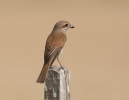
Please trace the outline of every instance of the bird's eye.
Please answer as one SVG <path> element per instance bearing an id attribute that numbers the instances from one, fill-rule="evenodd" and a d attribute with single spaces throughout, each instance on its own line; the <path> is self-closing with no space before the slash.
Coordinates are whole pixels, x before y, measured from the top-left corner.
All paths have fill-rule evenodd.
<path id="1" fill-rule="evenodd" d="M 68 25 L 69 24 L 65 24 L 66 28 Z"/>

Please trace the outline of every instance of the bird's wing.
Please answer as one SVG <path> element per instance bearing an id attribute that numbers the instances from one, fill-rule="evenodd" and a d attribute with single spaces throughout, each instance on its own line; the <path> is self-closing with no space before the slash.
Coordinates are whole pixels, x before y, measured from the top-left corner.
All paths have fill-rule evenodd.
<path id="1" fill-rule="evenodd" d="M 44 57 L 44 62 L 47 63 L 48 61 L 53 59 L 54 58 L 55 60 L 60 53 L 62 49 L 63 48 L 66 41 L 66 35 L 64 34 L 58 34 L 56 35 L 50 34 L 47 40 L 45 48 Z"/>

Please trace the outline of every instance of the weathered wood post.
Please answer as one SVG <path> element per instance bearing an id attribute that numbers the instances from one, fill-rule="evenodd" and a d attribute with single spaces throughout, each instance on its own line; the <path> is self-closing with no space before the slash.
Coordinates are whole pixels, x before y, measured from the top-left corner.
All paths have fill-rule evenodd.
<path id="1" fill-rule="evenodd" d="M 70 100 L 70 71 L 64 67 L 62 67 L 66 70 L 65 71 L 62 69 L 59 70 L 59 68 L 55 66 L 53 67 L 49 70 L 45 81 L 44 93 L 45 97 L 44 95 L 44 100 Z"/>

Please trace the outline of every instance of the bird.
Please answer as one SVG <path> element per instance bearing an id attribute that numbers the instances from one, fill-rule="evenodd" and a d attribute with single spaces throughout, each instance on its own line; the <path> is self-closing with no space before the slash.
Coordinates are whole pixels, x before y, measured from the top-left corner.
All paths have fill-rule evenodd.
<path id="1" fill-rule="evenodd" d="M 46 43 L 44 53 L 44 63 L 42 69 L 36 82 L 39 83 L 44 83 L 47 73 L 49 69 L 52 65 L 56 59 L 57 59 L 57 60 L 59 63 L 61 67 L 59 68 L 63 68 L 63 67 L 59 59 L 59 56 L 62 52 L 64 46 L 67 40 L 67 38 L 66 33 L 69 28 L 76 28 L 67 21 L 62 20 L 60 21 L 59 21 L 55 24 L 53 29 L 51 33 L 48 37 L 46 41 Z"/>

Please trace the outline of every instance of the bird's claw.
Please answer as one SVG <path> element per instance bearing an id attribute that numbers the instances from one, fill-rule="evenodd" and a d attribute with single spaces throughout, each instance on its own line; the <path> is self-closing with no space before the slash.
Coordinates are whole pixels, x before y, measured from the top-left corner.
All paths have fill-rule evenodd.
<path id="1" fill-rule="evenodd" d="M 59 69 L 60 72 L 61 69 L 65 71 L 63 72 L 66 73 L 66 71 L 64 67 L 62 65 Z"/>

